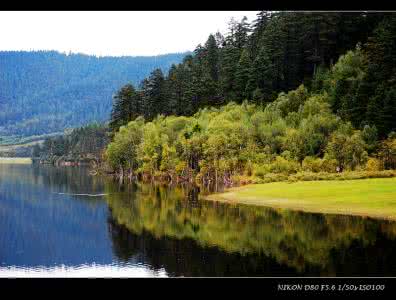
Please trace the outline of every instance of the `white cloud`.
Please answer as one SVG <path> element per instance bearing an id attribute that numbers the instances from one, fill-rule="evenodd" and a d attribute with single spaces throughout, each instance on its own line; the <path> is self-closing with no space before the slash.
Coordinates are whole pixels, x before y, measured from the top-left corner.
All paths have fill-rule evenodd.
<path id="1" fill-rule="evenodd" d="M 253 11 L 180 11 L 175 12 L 163 11 L 135 11 L 123 12 L 119 11 L 105 12 L 101 11 L 83 12 L 74 11 L 18 12 L 2 11 L 0 15 L 0 50 L 55 50 L 63 52 L 76 52 L 99 55 L 112 55 L 116 56 L 125 55 L 153 55 L 194 50 L 199 43 L 204 44 L 209 34 L 220 30 L 223 34 L 227 31 L 228 23 L 231 17 L 240 20 L 243 16 L 247 16 L 249 23 L 255 19 L 257 12 Z"/>

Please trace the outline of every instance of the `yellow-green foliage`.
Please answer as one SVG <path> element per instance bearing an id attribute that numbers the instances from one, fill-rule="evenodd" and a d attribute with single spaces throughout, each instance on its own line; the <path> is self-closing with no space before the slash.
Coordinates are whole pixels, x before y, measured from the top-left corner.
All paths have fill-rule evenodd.
<path id="1" fill-rule="evenodd" d="M 270 163 L 270 168 L 271 172 L 276 173 L 290 174 L 296 172 L 300 169 L 300 165 L 296 162 L 295 161 L 287 160 L 281 156 L 277 156 L 275 160 L 271 165 Z"/>
<path id="2" fill-rule="evenodd" d="M 302 169 L 305 171 L 315 172 L 319 172 L 322 171 L 322 159 L 309 156 L 305 157 L 302 163 Z"/>
<path id="3" fill-rule="evenodd" d="M 382 169 L 381 164 L 381 163 L 378 159 L 370 157 L 367 162 L 366 164 L 366 168 L 364 168 L 368 171 L 380 171 Z"/>
<path id="4" fill-rule="evenodd" d="M 142 140 L 142 127 L 145 121 L 141 118 L 138 118 L 134 121 L 129 122 L 126 126 L 122 126 L 119 130 L 112 143 L 107 147 L 106 156 L 108 160 L 113 167 L 125 167 L 134 168 L 137 164 L 138 159 L 136 151 Z"/>
<path id="5" fill-rule="evenodd" d="M 396 171 L 392 170 L 387 170 L 385 171 L 347 171 L 340 173 L 335 173 L 321 172 L 317 173 L 309 172 L 300 172 L 289 176 L 287 181 L 305 181 L 328 180 L 351 180 L 355 179 L 378 178 L 387 178 L 396 177 Z"/>
<path id="6" fill-rule="evenodd" d="M 352 129 L 351 125 L 343 122 L 331 112 L 327 94 L 309 95 L 304 86 L 300 86 L 297 90 L 280 94 L 278 99 L 263 108 L 246 102 L 242 104 L 230 103 L 219 108 L 204 108 L 191 117 L 159 116 L 149 123 L 140 118 L 121 128 L 115 135 L 114 141 L 108 146 L 106 154 L 108 161 L 114 169 L 125 168 L 149 177 L 157 176 L 171 178 L 175 176 L 189 178 L 194 177 L 203 183 L 215 180 L 229 180 L 238 176 L 254 176 L 262 180 L 271 181 L 302 171 L 315 172 L 335 172 L 337 167 L 343 170 L 357 170 L 365 167 L 367 159 L 367 146 L 360 131 Z"/>
<path id="7" fill-rule="evenodd" d="M 384 169 L 395 169 L 396 167 L 396 134 L 395 132 L 391 132 L 386 140 L 382 141 L 378 152 L 378 157 L 380 160 Z"/>
<path id="8" fill-rule="evenodd" d="M 30 164 L 32 163 L 32 159 L 31 158 L 15 157 L 0 157 L 0 164 Z"/>
<path id="9" fill-rule="evenodd" d="M 360 131 L 353 130 L 349 123 L 344 125 L 346 126 L 341 126 L 341 128 L 331 134 L 330 140 L 327 146 L 326 150 L 330 158 L 336 159 L 341 170 L 347 169 L 350 170 L 355 170 L 356 168 L 365 164 L 368 158 L 368 155 L 366 151 L 367 146 L 364 141 L 361 135 Z"/>
<path id="10" fill-rule="evenodd" d="M 233 178 L 234 182 L 242 185 L 252 183 L 264 183 L 286 181 L 290 182 L 303 181 L 337 180 L 352 180 L 356 179 L 377 178 L 389 178 L 396 177 L 396 170 L 372 171 L 345 171 L 341 173 L 332 173 L 324 171 L 320 172 L 301 171 L 294 174 L 286 175 L 288 174 L 279 174 L 267 172 L 262 170 L 257 166 L 254 176 L 235 175 Z"/>
<path id="11" fill-rule="evenodd" d="M 306 157 L 305 157 L 302 163 L 302 170 L 308 172 L 315 172 L 313 173 L 322 172 L 327 172 L 329 173 L 336 172 L 337 165 L 337 161 L 334 159 L 330 159 L 327 155 L 323 158 L 311 157 L 313 156 L 308 156 Z"/>

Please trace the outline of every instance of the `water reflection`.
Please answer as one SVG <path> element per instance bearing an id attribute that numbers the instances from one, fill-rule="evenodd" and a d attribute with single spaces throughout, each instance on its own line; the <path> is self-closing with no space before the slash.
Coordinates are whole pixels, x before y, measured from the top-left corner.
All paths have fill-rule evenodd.
<path id="1" fill-rule="evenodd" d="M 246 276 L 291 276 L 295 275 L 295 271 L 287 266 L 278 264 L 275 260 L 264 257 L 261 255 L 242 255 L 238 253 L 225 253 L 220 249 L 216 247 L 207 247 L 203 248 L 193 240 L 188 238 L 180 239 L 164 236 L 159 238 L 154 236 L 149 232 L 143 231 L 139 234 L 135 234 L 125 226 L 121 225 L 116 221 L 112 219 L 109 223 L 115 253 L 121 261 L 127 264 L 133 259 L 141 261 L 143 264 L 148 265 L 157 270 L 166 270 L 166 273 L 170 276 L 205 277 Z"/>
<path id="2" fill-rule="evenodd" d="M 104 187 L 103 181 L 97 178 L 87 176 L 86 170 L 82 168 L 55 168 L 47 166 L 3 165 L 0 168 L 0 260 L 2 267 L 13 266 L 31 268 L 60 266 L 58 265 L 76 266 L 95 263 L 100 264 L 111 264 L 113 257 L 107 229 L 106 220 L 108 216 L 108 207 L 103 197 L 72 196 L 68 193 L 95 192 L 103 191 Z"/>
<path id="3" fill-rule="evenodd" d="M 105 178 L 89 175 L 87 168 L 55 168 L 50 166 L 0 165 L 0 276 L 11 274 L 34 276 L 40 272 L 46 276 L 72 274 L 115 277 L 126 276 L 347 276 L 396 276 L 396 222 L 357 217 L 316 214 L 203 201 L 200 197 L 203 191 L 191 186 L 172 187 L 137 184 L 121 184 Z M 106 194 L 97 198 L 80 194 Z"/>
<path id="4" fill-rule="evenodd" d="M 24 278 L 28 277 L 48 278 L 58 277 L 65 278 L 81 278 L 85 277 L 94 278 L 120 278 L 127 277 L 125 278 L 136 277 L 167 277 L 166 271 L 162 270 L 156 271 L 143 265 L 142 266 L 134 265 L 121 266 L 113 265 L 91 265 L 69 266 L 62 265 L 48 268 L 46 267 L 36 267 L 32 268 L 18 267 L 13 266 L 4 268 L 0 267 L 0 278 Z"/>
<path id="5" fill-rule="evenodd" d="M 187 188 L 172 188 L 142 185 L 131 185 L 121 193 L 113 192 L 118 188 L 110 184 L 105 189 L 110 194 L 106 197 L 114 219 L 110 224 L 115 252 L 120 259 L 127 260 L 134 252 L 145 253 L 145 260 L 155 267 L 165 266 L 168 271 L 176 275 L 201 276 L 394 276 L 396 272 L 396 222 L 340 215 L 311 214 L 286 210 L 277 210 L 265 208 L 225 204 L 199 200 L 189 196 L 194 192 Z"/>

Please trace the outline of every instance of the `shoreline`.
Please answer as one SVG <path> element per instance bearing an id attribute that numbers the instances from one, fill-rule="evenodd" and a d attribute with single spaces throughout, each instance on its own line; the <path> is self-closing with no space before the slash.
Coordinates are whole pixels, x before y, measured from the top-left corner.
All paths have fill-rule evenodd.
<path id="1" fill-rule="evenodd" d="M 279 209 L 287 209 L 309 213 L 338 214 L 365 217 L 384 219 L 392 221 L 396 221 L 396 178 L 372 178 L 370 179 L 361 179 L 338 181 L 308 181 L 291 183 L 285 182 L 278 182 L 262 184 L 253 184 L 237 187 L 230 188 L 221 193 L 210 194 L 202 197 L 204 200 L 221 202 L 231 204 L 261 206 Z M 339 198 L 338 194 L 344 192 L 346 196 Z M 321 189 L 325 192 L 320 197 Z M 366 196 L 362 195 L 367 192 Z"/>
<path id="2" fill-rule="evenodd" d="M 33 160 L 29 157 L 0 157 L 0 164 L 32 164 L 33 162 Z"/>

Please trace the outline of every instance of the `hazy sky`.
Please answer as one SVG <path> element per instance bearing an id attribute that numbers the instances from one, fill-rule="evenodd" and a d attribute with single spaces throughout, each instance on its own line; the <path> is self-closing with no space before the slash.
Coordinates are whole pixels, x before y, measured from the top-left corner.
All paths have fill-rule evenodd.
<path id="1" fill-rule="evenodd" d="M 199 43 L 204 44 L 209 34 L 219 31 L 223 34 L 227 32 L 228 24 L 231 17 L 240 20 L 243 16 L 247 16 L 249 23 L 256 18 L 257 11 L 185 11 L 171 12 L 163 11 L 107 12 L 78 12 L 74 11 L 64 12 L 9 12 L 1 11 L 0 16 L 0 50 L 57 50 L 61 52 L 76 52 L 89 54 L 118 56 L 123 55 L 153 55 L 177 52 L 192 51 Z"/>

